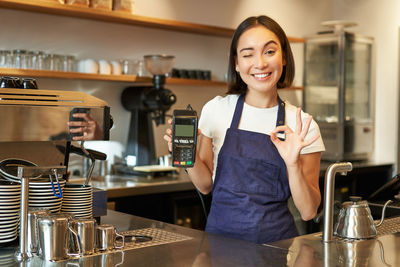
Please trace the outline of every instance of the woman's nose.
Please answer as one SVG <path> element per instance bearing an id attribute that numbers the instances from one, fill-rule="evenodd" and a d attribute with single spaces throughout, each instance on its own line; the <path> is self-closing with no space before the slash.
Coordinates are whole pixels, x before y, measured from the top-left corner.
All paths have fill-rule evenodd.
<path id="1" fill-rule="evenodd" d="M 256 67 L 261 69 L 266 67 L 268 64 L 267 60 L 263 57 L 265 56 L 261 56 L 257 57 L 255 64 Z"/>

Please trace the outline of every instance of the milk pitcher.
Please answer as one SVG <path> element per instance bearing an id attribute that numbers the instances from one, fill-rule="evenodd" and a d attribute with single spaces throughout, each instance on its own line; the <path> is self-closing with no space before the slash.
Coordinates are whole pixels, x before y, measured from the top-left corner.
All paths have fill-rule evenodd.
<path id="1" fill-rule="evenodd" d="M 28 220 L 27 236 L 28 252 L 34 254 L 40 254 L 40 249 L 38 237 L 38 230 L 37 221 L 40 216 L 50 215 L 50 211 L 47 209 L 30 209 L 28 212 L 27 216 Z"/>
<path id="2" fill-rule="evenodd" d="M 55 261 L 60 260 L 67 259 L 72 256 L 79 256 L 81 253 L 81 243 L 78 235 L 69 225 L 69 217 L 64 214 L 57 214 L 53 215 L 43 216 L 38 218 L 39 240 L 41 250 L 41 257 L 46 260 L 51 261 Z M 78 245 L 78 252 L 77 254 L 69 252 L 69 232 L 71 232 L 75 240 Z"/>

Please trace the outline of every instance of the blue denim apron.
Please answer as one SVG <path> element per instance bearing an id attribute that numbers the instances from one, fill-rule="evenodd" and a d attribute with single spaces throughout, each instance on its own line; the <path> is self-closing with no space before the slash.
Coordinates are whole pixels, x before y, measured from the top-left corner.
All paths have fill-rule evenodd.
<path id="1" fill-rule="evenodd" d="M 291 238 L 298 235 L 294 220 L 288 208 L 287 203 L 290 193 L 286 165 L 271 140 L 269 135 L 238 129 L 243 108 L 245 95 L 241 95 L 237 102 L 230 128 L 226 132 L 224 143 L 219 153 L 218 162 L 212 193 L 212 201 L 206 227 L 207 232 L 258 243 L 264 243 Z M 276 126 L 283 125 L 285 121 L 285 104 L 278 96 L 278 113 Z"/>

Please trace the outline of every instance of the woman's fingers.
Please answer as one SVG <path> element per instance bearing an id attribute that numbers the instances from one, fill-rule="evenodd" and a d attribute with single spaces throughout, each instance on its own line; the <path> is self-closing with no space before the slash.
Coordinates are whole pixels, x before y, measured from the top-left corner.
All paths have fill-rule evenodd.
<path id="1" fill-rule="evenodd" d="M 309 130 L 311 122 L 312 122 L 312 116 L 309 116 L 307 119 L 305 124 L 301 132 L 300 136 L 301 136 L 304 140 Z"/>
<path id="2" fill-rule="evenodd" d="M 279 132 L 291 133 L 293 132 L 291 128 L 286 125 L 281 125 L 283 126 L 277 126 L 271 133 L 271 134 L 275 134 Z"/>
<path id="3" fill-rule="evenodd" d="M 72 116 L 75 118 L 81 118 L 85 120 L 86 121 L 90 121 L 94 119 L 88 114 L 86 113 L 74 113 Z"/>
<path id="4" fill-rule="evenodd" d="M 69 127 L 70 126 L 79 127 L 88 126 L 88 123 L 84 121 L 71 121 L 67 123 Z"/>
<path id="5" fill-rule="evenodd" d="M 168 148 L 171 153 L 172 151 L 172 131 L 169 127 L 166 131 L 166 133 L 163 137 L 164 140 L 168 142 Z M 169 120 L 168 123 L 172 122 L 172 120 Z"/>
<path id="6" fill-rule="evenodd" d="M 302 132 L 302 124 L 301 113 L 301 109 L 299 108 L 297 108 L 296 115 L 296 125 L 295 132 L 299 134 Z"/>
<path id="7" fill-rule="evenodd" d="M 304 142 L 304 147 L 305 147 L 315 142 L 320 136 L 319 134 L 315 136 L 309 140 Z"/>
<path id="8" fill-rule="evenodd" d="M 168 148 L 171 153 L 172 151 L 172 137 L 168 135 L 164 135 L 164 140 L 168 142 Z"/>
<path id="9" fill-rule="evenodd" d="M 172 142 L 172 140 L 171 136 L 167 135 L 164 135 L 163 138 L 165 141 Z"/>
<path id="10" fill-rule="evenodd" d="M 71 134 L 72 133 L 80 133 L 84 132 L 85 128 L 86 127 L 80 127 L 78 128 L 72 128 L 69 130 Z"/>

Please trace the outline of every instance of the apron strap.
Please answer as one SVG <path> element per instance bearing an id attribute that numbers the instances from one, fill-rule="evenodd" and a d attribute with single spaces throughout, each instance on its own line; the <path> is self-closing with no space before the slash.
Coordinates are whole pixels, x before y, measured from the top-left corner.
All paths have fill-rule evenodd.
<path id="1" fill-rule="evenodd" d="M 240 120 L 244 104 L 245 94 L 241 94 L 238 99 L 237 102 L 234 113 L 233 118 L 231 122 L 230 128 L 234 128 L 237 129 L 239 125 Z M 276 126 L 280 126 L 285 124 L 285 104 L 278 95 L 278 112 L 277 117 Z"/>
<path id="2" fill-rule="evenodd" d="M 281 126 L 285 124 L 285 102 L 283 102 L 279 96 L 278 94 L 278 113 L 277 117 L 276 126 Z"/>
<path id="3" fill-rule="evenodd" d="M 243 108 L 245 96 L 245 94 L 241 94 L 238 99 L 237 102 L 234 113 L 233 119 L 232 119 L 230 128 L 234 128 L 237 129 L 239 125 L 240 120 Z"/>

